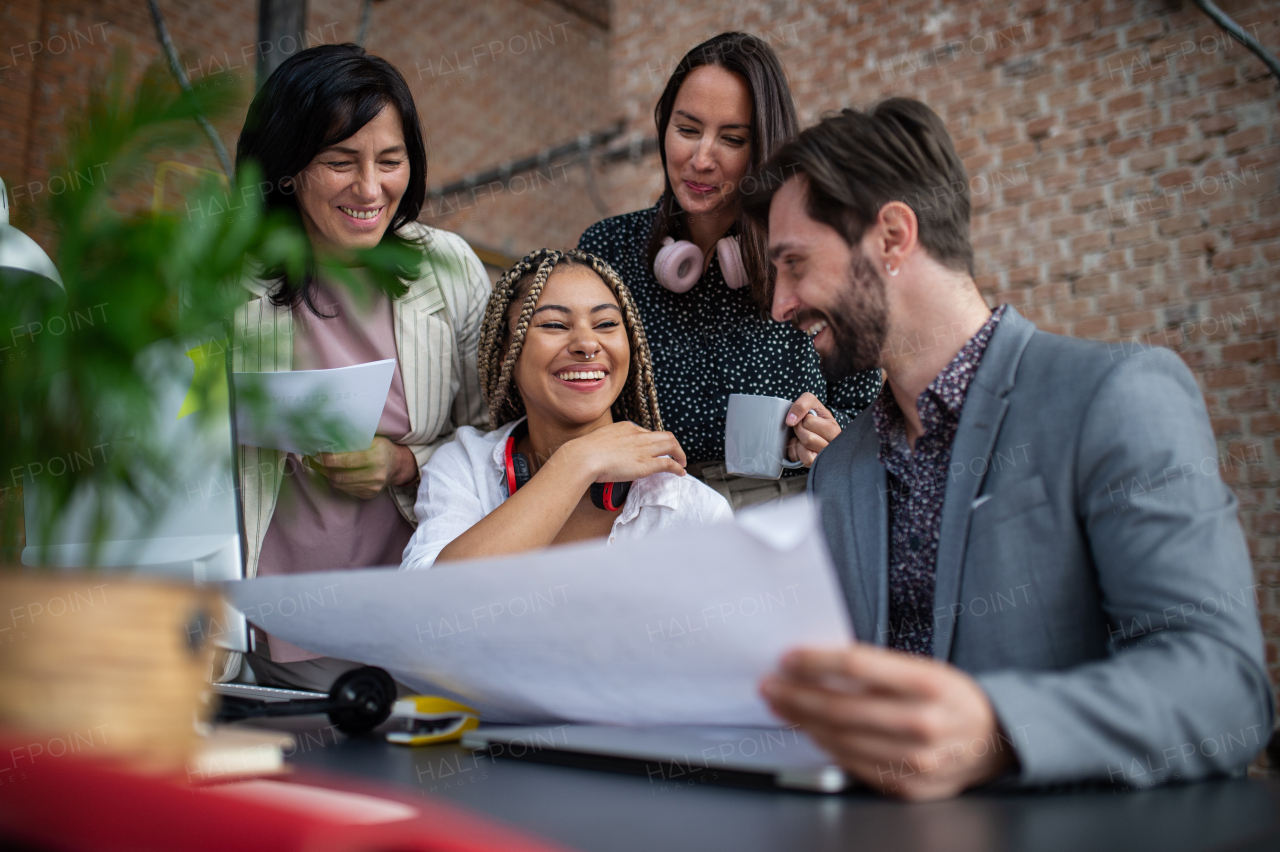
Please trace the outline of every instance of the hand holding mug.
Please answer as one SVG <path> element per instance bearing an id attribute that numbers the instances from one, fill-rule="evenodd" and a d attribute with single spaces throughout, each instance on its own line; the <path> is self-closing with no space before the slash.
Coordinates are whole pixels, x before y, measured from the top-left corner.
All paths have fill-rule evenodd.
<path id="1" fill-rule="evenodd" d="M 732 475 L 778 480 L 784 470 L 811 465 L 817 455 L 841 430 L 830 411 L 811 393 L 806 393 L 794 402 L 784 398 L 745 394 L 730 394 L 726 414 L 725 470 Z"/>
<path id="2" fill-rule="evenodd" d="M 840 434 L 842 430 L 832 414 L 812 393 L 806 392 L 793 403 L 785 421 L 794 433 L 788 442 L 787 458 L 793 461 L 799 461 L 806 467 L 811 467 L 819 452 Z"/>

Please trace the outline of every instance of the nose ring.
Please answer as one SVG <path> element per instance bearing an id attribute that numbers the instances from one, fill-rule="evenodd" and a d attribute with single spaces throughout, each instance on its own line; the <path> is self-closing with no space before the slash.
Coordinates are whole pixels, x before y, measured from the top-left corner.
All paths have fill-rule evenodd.
<path id="1" fill-rule="evenodd" d="M 584 355 L 585 360 L 591 360 L 595 358 L 598 353 L 593 353 L 588 355 Z"/>

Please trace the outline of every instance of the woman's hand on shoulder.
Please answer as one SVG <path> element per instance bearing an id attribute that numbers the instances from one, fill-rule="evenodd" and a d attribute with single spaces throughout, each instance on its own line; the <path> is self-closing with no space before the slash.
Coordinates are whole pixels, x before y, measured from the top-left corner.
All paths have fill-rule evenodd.
<path id="1" fill-rule="evenodd" d="M 805 392 L 794 402 L 786 418 L 786 424 L 792 427 L 793 435 L 788 442 L 787 457 L 792 461 L 800 461 L 807 467 L 811 467 L 819 453 L 841 433 L 842 429 L 830 411 L 811 393 Z"/>
<path id="2" fill-rule="evenodd" d="M 408 485 L 418 476 L 416 459 L 408 447 L 395 443 L 383 436 L 375 436 L 370 450 L 345 453 L 320 453 L 306 460 L 309 467 L 325 476 L 335 488 L 361 499 L 372 499 L 388 485 Z"/>
<path id="3" fill-rule="evenodd" d="M 593 482 L 632 481 L 663 471 L 683 476 L 687 457 L 673 434 L 665 431 L 649 431 L 629 421 L 616 422 L 566 443 L 552 457 L 562 456 L 565 463 L 574 465 L 576 469 L 591 473 Z"/>

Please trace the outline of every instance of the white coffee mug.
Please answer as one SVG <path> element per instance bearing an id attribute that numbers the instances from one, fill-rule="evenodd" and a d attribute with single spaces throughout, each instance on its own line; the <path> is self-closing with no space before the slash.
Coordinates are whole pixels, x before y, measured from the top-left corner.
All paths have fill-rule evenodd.
<path id="1" fill-rule="evenodd" d="M 793 469 L 804 466 L 802 462 L 786 460 L 786 450 L 791 431 L 784 420 L 792 405 L 790 400 L 766 396 L 742 394 L 730 394 L 726 418 L 725 463 L 727 473 L 740 476 L 778 480 L 784 468 Z"/>

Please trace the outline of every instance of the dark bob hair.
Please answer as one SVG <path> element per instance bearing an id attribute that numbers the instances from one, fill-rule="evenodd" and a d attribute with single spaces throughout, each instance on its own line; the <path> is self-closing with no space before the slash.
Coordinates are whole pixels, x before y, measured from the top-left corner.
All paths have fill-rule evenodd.
<path id="1" fill-rule="evenodd" d="M 772 196 L 789 177 L 802 176 L 807 184 L 807 215 L 837 231 L 851 247 L 857 247 L 866 229 L 877 221 L 880 209 L 890 201 L 899 200 L 911 207 L 917 216 L 919 242 L 933 259 L 944 266 L 973 276 L 974 255 L 970 235 L 971 206 L 968 175 L 942 119 L 926 105 L 911 98 L 893 97 L 863 111 L 848 109 L 827 117 L 782 147 L 765 167 L 759 181 L 760 190 L 744 198 L 744 210 L 758 222 L 767 223 Z"/>
<path id="2" fill-rule="evenodd" d="M 248 160 L 257 163 L 267 190 L 264 197 L 266 211 L 282 209 L 298 212 L 293 180 L 322 150 L 354 135 L 390 104 L 400 115 L 410 172 L 409 182 L 381 242 L 410 242 L 396 233 L 399 228 L 417 219 L 425 198 L 427 165 L 425 145 L 418 113 L 409 87 L 400 72 L 384 59 L 367 54 L 362 47 L 351 43 L 318 46 L 303 50 L 284 61 L 270 76 L 251 103 L 236 149 L 237 172 Z M 267 270 L 267 277 L 278 282 L 269 295 L 274 305 L 293 307 L 302 302 L 314 313 L 320 314 L 313 301 L 314 275 L 301 282 L 290 281 L 282 270 Z M 412 276 L 413 270 L 404 270 L 404 277 Z"/>
<path id="3" fill-rule="evenodd" d="M 756 36 L 739 32 L 727 32 L 715 36 L 690 50 L 678 63 L 655 107 L 654 113 L 664 180 L 664 191 L 659 203 L 647 250 L 648 268 L 652 267 L 664 238 L 690 239 L 685 214 L 675 197 L 667 171 L 666 134 L 680 87 L 694 69 L 713 64 L 741 76 L 749 87 L 752 104 L 750 164 L 742 182 L 750 188 L 755 182 L 753 177 L 784 142 L 795 135 L 799 129 L 793 99 L 781 64 L 769 44 Z M 768 259 L 767 232 L 761 224 L 741 213 L 732 231 L 736 230 L 752 295 L 761 309 L 767 311 L 772 295 L 774 270 Z"/>

